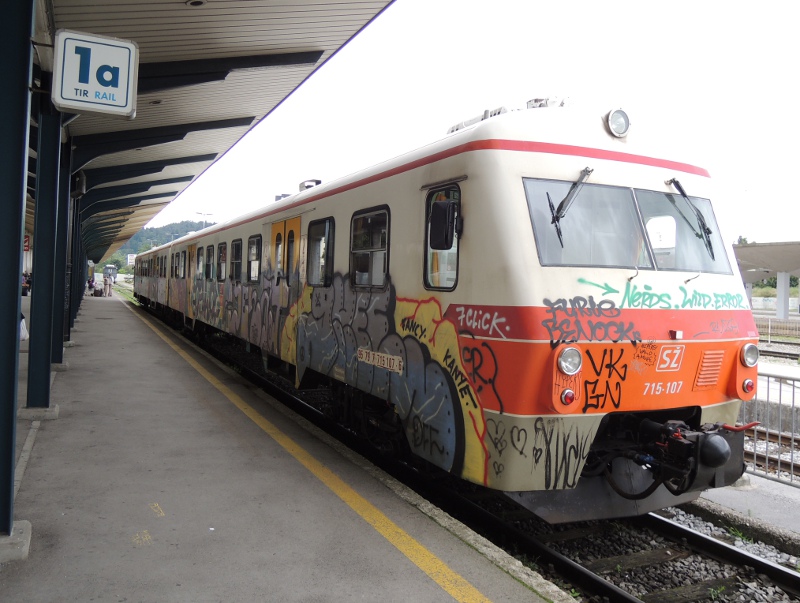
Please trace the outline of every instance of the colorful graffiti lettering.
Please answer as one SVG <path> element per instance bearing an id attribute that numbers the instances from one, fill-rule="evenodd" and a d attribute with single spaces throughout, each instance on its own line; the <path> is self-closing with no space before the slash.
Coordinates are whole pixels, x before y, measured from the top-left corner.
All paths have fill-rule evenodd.
<path id="1" fill-rule="evenodd" d="M 404 426 L 409 444 L 415 453 L 439 466 L 479 483 L 485 483 L 488 457 L 484 441 L 485 426 L 478 395 L 462 360 L 455 325 L 443 318 L 441 308 L 435 299 L 421 301 L 396 298 L 393 284 L 380 291 L 352 290 L 348 276 L 336 273 L 331 288 L 306 287 L 297 307 L 297 366 L 299 380 L 309 370 L 334 377 L 391 403 Z"/>

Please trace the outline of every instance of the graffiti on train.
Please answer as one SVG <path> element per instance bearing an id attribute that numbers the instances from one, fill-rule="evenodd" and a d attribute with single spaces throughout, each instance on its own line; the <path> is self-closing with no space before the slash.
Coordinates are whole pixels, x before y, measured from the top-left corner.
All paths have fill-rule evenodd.
<path id="1" fill-rule="evenodd" d="M 625 285 L 625 291 L 621 292 L 607 283 L 600 284 L 580 277 L 577 282 L 601 289 L 605 295 L 614 294 L 621 294 L 620 308 L 671 309 L 695 308 L 704 309 L 749 309 L 747 298 L 741 293 L 733 293 L 726 291 L 702 291 L 682 286 L 677 287 L 679 292 L 659 290 L 648 284 L 640 285 L 628 281 Z"/>
<path id="2" fill-rule="evenodd" d="M 602 299 L 596 302 L 593 296 L 585 297 L 576 296 L 569 299 L 562 298 L 554 301 L 543 299 L 547 317 L 542 323 L 549 334 L 551 347 L 556 348 L 559 344 L 580 341 L 609 341 L 615 343 L 622 341 L 634 343 L 641 341 L 641 336 L 634 323 L 621 317 L 621 311 L 612 299 Z"/>
<path id="3" fill-rule="evenodd" d="M 287 360 L 294 361 L 293 337 L 288 331 L 282 338 L 283 326 L 293 318 L 291 308 L 298 297 L 299 285 L 299 274 L 297 270 L 287 278 L 279 278 L 268 259 L 265 270 L 259 275 L 259 281 L 242 282 L 231 280 L 195 279 L 192 284 L 191 304 L 194 316 L 222 331 L 238 336 L 265 351 Z"/>
<path id="4" fill-rule="evenodd" d="M 516 424 L 506 425 L 516 419 L 487 418 L 487 438 L 491 445 L 491 470 L 498 477 L 502 477 L 505 470 L 504 456 L 520 456 L 530 460 L 529 471 L 536 481 L 542 483 L 545 489 L 562 489 L 575 487 L 589 452 L 594 433 L 593 429 L 582 431 L 577 424 L 558 417 L 536 417 L 532 425 L 526 420 L 526 426 Z M 509 462 L 509 466 L 519 466 Z"/>
<path id="5" fill-rule="evenodd" d="M 478 395 L 462 358 L 456 327 L 443 317 L 440 305 L 436 299 L 418 300 L 397 298 L 391 281 L 384 290 L 352 289 L 348 276 L 336 273 L 330 288 L 307 287 L 297 305 L 297 366 L 300 379 L 307 369 L 332 377 L 389 402 L 403 423 L 409 443 L 415 453 L 441 467 L 481 483 L 486 482 L 486 450 L 483 442 L 484 422 Z"/>

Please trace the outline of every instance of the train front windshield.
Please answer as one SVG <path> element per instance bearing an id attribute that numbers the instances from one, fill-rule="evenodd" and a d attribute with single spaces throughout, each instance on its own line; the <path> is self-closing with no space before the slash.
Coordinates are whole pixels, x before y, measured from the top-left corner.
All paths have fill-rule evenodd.
<path id="1" fill-rule="evenodd" d="M 585 266 L 665 270 L 731 274 L 731 268 L 709 200 L 678 194 L 603 185 L 585 184 L 569 199 L 569 193 L 574 184 L 569 182 L 537 179 L 523 179 L 540 262 L 544 266 Z"/>

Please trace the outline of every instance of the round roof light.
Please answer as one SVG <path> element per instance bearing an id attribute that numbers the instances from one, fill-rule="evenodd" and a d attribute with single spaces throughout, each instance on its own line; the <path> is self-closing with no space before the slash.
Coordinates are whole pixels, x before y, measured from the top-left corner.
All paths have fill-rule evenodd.
<path id="1" fill-rule="evenodd" d="M 582 354 L 576 347 L 568 347 L 561 351 L 558 357 L 557 362 L 558 367 L 561 372 L 567 375 L 573 375 L 580 371 L 582 364 Z"/>
<path id="2" fill-rule="evenodd" d="M 616 137 L 620 138 L 626 136 L 630 127 L 630 121 L 626 112 L 620 109 L 610 111 L 607 117 L 607 123 L 610 133 Z"/>

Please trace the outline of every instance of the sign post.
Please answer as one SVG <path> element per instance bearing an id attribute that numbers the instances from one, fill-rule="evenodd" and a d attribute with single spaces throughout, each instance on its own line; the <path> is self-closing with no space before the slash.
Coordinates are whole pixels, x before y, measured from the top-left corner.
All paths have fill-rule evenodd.
<path id="1" fill-rule="evenodd" d="M 138 78 L 138 46 L 135 42 L 67 30 L 59 30 L 56 34 L 54 46 L 54 63 L 52 93 L 52 102 L 61 112 L 100 113 L 120 116 L 134 119 L 136 111 L 136 97 Z"/>

